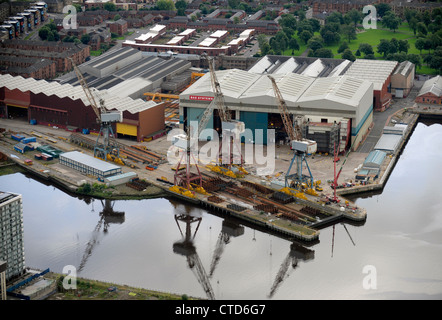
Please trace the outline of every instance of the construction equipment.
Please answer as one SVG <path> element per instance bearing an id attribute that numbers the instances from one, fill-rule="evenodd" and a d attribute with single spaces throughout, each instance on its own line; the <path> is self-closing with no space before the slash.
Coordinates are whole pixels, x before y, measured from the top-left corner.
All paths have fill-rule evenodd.
<path id="1" fill-rule="evenodd" d="M 98 91 L 95 89 L 95 94 L 98 98 L 99 104 L 97 104 L 96 99 L 79 69 L 72 58 L 69 58 L 73 65 L 74 70 L 81 86 L 87 98 L 97 117 L 97 121 L 100 125 L 100 130 L 94 148 L 94 156 L 102 159 L 107 162 L 108 158 L 108 154 L 113 154 L 119 158 L 119 147 L 114 139 L 114 135 L 112 127 L 112 123 L 121 122 L 123 117 L 121 111 L 110 111 L 106 109 L 104 100 L 98 96 Z M 100 142 L 100 137 L 104 138 L 102 142 Z"/>
<path id="2" fill-rule="evenodd" d="M 344 159 L 338 172 L 337 174 L 336 171 L 336 164 L 339 160 L 338 155 L 338 151 L 336 148 L 336 143 L 334 146 L 334 160 L 333 158 L 334 166 L 334 179 L 331 186 L 333 188 L 334 192 L 333 200 L 334 202 L 338 202 L 338 198 L 336 192 L 336 190 L 338 186 L 338 179 L 342 171 L 344 165 L 346 161 L 351 150 L 348 150 L 348 151 Z"/>
<path id="3" fill-rule="evenodd" d="M 179 95 L 168 94 L 160 93 L 154 93 L 148 92 L 143 94 L 146 96 L 151 97 L 151 100 L 155 102 L 162 102 L 163 100 L 163 99 L 167 101 L 175 100 L 179 100 Z"/>
<path id="4" fill-rule="evenodd" d="M 198 122 L 198 129 L 196 130 L 190 126 L 187 129 L 187 135 L 182 134 L 175 136 L 172 144 L 183 151 L 175 171 L 174 181 L 176 185 L 191 189 L 191 183 L 197 183 L 202 188 L 202 177 L 196 160 L 192 151 L 197 149 L 195 145 L 198 141 L 201 133 L 206 127 L 213 113 L 216 108 L 222 122 L 223 135 L 218 154 L 216 158 L 218 162 L 222 153 L 222 146 L 225 145 L 229 146 L 229 158 L 227 162 L 230 171 L 232 163 L 235 163 L 242 166 L 242 159 L 240 146 L 237 149 L 241 159 L 238 164 L 238 160 L 235 157 L 234 146 L 234 141 L 239 141 L 239 134 L 245 131 L 243 122 L 231 119 L 230 114 L 225 106 L 224 99 L 219 83 L 217 79 L 213 64 L 213 60 L 210 60 L 207 55 L 203 56 L 209 61 L 212 87 L 214 92 L 214 97 L 208 106 L 207 106 Z M 197 170 L 197 173 L 192 173 L 190 169 L 191 161 Z M 186 170 L 179 171 L 181 164 L 186 164 Z M 197 137 L 192 142 L 191 137 Z M 231 176 L 236 176 L 232 171 Z"/>
<path id="5" fill-rule="evenodd" d="M 314 184 L 313 177 L 306 159 L 306 155 L 315 153 L 317 149 L 317 145 L 315 141 L 302 138 L 302 135 L 298 118 L 293 125 L 293 123 L 285 101 L 277 85 L 276 81 L 272 76 L 268 75 L 268 77 L 271 81 L 275 95 L 278 101 L 278 106 L 284 125 L 287 134 L 290 140 L 290 146 L 294 153 L 292 160 L 291 160 L 289 168 L 285 177 L 285 187 L 294 187 L 301 190 L 303 183 L 310 189 L 314 188 Z M 290 174 L 291 169 L 296 160 L 296 174 Z M 303 174 L 302 169 L 303 163 L 308 170 L 308 174 Z M 292 182 L 288 183 L 290 179 Z"/>

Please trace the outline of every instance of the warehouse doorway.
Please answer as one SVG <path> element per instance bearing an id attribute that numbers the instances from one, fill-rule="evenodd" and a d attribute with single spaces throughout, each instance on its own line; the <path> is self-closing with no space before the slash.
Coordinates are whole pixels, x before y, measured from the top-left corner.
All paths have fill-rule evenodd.
<path id="1" fill-rule="evenodd" d="M 26 107 L 19 106 L 7 105 L 7 118 L 10 119 L 28 121 L 28 108 Z"/>

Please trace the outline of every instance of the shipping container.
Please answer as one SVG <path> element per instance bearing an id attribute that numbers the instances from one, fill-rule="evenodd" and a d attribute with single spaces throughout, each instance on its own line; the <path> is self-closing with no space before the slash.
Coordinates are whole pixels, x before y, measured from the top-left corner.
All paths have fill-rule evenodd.
<path id="1" fill-rule="evenodd" d="M 11 134 L 11 138 L 17 141 L 20 141 L 25 138 L 23 135 L 17 134 Z"/>
<path id="2" fill-rule="evenodd" d="M 29 137 L 22 139 L 21 142 L 27 144 L 25 143 L 36 142 L 36 137 Z"/>

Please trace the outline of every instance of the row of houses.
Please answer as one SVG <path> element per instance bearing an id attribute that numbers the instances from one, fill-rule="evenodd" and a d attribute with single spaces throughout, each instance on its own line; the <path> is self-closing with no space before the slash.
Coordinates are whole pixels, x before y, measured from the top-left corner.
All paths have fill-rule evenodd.
<path id="1" fill-rule="evenodd" d="M 58 42 L 23 40 L 14 39 L 16 40 L 4 40 L 1 44 L 1 53 L 0 57 L 4 57 L 2 61 L 6 64 L 0 72 L 5 73 L 20 74 L 25 77 L 46 78 L 51 78 L 55 76 L 54 71 L 55 66 L 55 73 L 63 73 L 73 70 L 72 60 L 78 65 L 86 61 L 90 54 L 90 47 L 86 45 L 66 42 Z M 31 58 L 34 60 L 26 60 L 23 58 Z M 23 69 L 12 69 L 15 67 Z M 50 60 L 54 63 L 49 63 Z"/>

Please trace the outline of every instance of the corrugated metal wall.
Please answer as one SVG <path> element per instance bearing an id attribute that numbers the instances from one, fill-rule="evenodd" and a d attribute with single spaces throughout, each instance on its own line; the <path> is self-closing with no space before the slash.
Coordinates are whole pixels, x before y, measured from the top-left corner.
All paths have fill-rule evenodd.
<path id="1" fill-rule="evenodd" d="M 263 144 L 267 144 L 267 138 L 268 118 L 268 114 L 266 113 L 251 112 L 241 111 L 239 120 L 244 122 L 246 130 L 246 132 L 242 135 L 241 142 L 250 143 L 250 138 L 256 143 Z M 262 132 L 262 139 L 260 136 L 260 132 Z M 261 131 L 257 130 L 261 129 Z M 250 129 L 251 131 L 247 130 Z"/>

